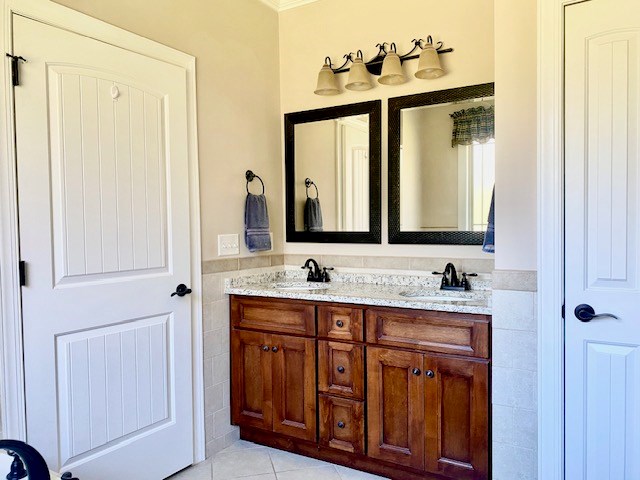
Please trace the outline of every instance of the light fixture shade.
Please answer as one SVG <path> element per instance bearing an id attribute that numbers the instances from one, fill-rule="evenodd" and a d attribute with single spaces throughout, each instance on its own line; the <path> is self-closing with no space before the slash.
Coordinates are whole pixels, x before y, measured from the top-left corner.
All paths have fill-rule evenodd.
<path id="1" fill-rule="evenodd" d="M 390 51 L 385 57 L 383 62 L 381 75 L 378 81 L 380 84 L 389 85 L 397 85 L 405 83 L 407 81 L 402 68 L 400 58 L 395 51 Z"/>
<path id="2" fill-rule="evenodd" d="M 318 75 L 317 87 L 314 93 L 318 95 L 336 95 L 340 93 L 338 85 L 337 80 L 334 73 L 329 64 L 325 63 L 322 68 Z"/>
<path id="3" fill-rule="evenodd" d="M 363 91 L 373 88 L 371 81 L 369 72 L 367 70 L 362 58 L 356 58 L 351 66 L 347 84 L 345 86 L 346 89 L 356 91 Z"/>
<path id="4" fill-rule="evenodd" d="M 434 79 L 443 76 L 445 72 L 441 66 L 438 52 L 435 49 L 432 44 L 427 44 L 420 55 L 418 69 L 415 74 L 416 77 L 420 79 Z"/>

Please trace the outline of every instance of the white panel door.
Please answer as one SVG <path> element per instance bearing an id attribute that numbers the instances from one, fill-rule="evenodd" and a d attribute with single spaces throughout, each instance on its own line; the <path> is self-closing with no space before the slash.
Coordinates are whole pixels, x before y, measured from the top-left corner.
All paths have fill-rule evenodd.
<path id="1" fill-rule="evenodd" d="M 640 2 L 638 0 L 592 0 L 566 7 L 566 480 L 640 480 Z M 574 312 L 578 305 L 589 304 L 597 314 L 610 313 L 618 317 L 595 317 L 589 321 L 580 321 Z M 591 318 L 589 309 L 583 310 L 583 320 Z"/>
<path id="2" fill-rule="evenodd" d="M 179 283 L 190 283 L 190 260 L 186 85 L 185 69 L 19 16 L 13 16 L 14 51 L 28 60 L 21 67 L 21 85 L 15 88 L 21 258 L 27 262 L 27 285 L 22 288 L 28 441 L 42 453 L 52 470 L 71 471 L 81 479 L 96 480 L 121 478 L 159 480 L 193 463 L 191 316 L 191 296 L 170 296 Z"/>

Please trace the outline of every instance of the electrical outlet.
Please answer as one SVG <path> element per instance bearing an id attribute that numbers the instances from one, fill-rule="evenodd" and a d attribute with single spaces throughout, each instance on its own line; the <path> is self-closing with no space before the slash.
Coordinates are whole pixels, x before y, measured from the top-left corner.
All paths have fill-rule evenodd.
<path id="1" fill-rule="evenodd" d="M 239 254 L 239 239 L 238 234 L 226 234 L 222 235 L 218 235 L 218 256 L 226 256 L 235 255 Z"/>

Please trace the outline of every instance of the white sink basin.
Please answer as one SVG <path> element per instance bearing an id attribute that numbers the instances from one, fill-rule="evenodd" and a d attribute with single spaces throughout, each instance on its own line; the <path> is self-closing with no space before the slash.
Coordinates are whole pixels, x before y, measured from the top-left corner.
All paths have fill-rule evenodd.
<path id="1" fill-rule="evenodd" d="M 325 290 L 329 288 L 329 285 L 323 283 L 303 282 L 280 282 L 272 285 L 272 288 L 280 290 L 301 291 L 310 291 Z"/>
<path id="2" fill-rule="evenodd" d="M 458 296 L 448 295 L 442 295 L 432 294 L 427 292 L 413 291 L 405 291 L 400 293 L 400 297 L 401 296 L 415 300 L 434 302 L 472 302 L 476 300 L 476 299 Z"/>

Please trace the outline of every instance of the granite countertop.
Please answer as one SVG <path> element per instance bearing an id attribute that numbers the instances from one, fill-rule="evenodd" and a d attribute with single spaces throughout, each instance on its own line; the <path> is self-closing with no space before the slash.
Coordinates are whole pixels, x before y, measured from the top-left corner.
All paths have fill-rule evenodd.
<path id="1" fill-rule="evenodd" d="M 306 300 L 314 301 L 378 306 L 477 314 L 491 314 L 491 298 L 490 281 L 482 278 L 472 280 L 473 291 L 441 291 L 439 287 L 441 277 L 432 275 L 394 275 L 359 273 L 332 273 L 332 282 L 326 283 L 306 282 L 305 272 L 285 270 L 230 278 L 225 280 L 225 293 L 237 295 Z"/>

